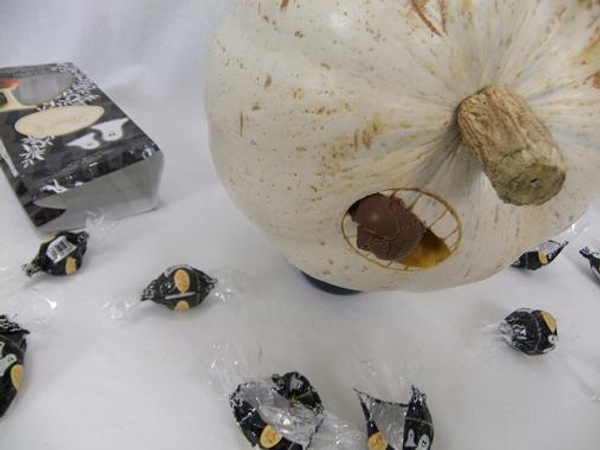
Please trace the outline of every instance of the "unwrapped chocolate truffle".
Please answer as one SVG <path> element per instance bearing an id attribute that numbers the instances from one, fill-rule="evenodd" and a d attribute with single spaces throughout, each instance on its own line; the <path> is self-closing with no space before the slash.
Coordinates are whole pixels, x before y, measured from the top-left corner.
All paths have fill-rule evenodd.
<path id="1" fill-rule="evenodd" d="M 206 298 L 217 284 L 217 280 L 209 276 L 203 272 L 189 265 L 177 265 L 169 268 L 155 280 L 151 282 L 143 292 L 141 297 L 141 301 L 145 301 L 149 300 L 165 306 L 172 310 L 183 311 L 188 310 L 201 304 Z"/>
<path id="2" fill-rule="evenodd" d="M 379 400 L 365 393 L 357 391 L 359 398 L 367 423 L 368 445 L 368 450 L 429 450 L 433 442 L 434 432 L 432 417 L 427 404 L 426 395 L 413 386 L 410 400 L 408 404 L 396 403 Z"/>
<path id="3" fill-rule="evenodd" d="M 352 208 L 351 215 L 353 220 L 358 224 L 357 247 L 372 253 L 380 259 L 392 261 L 399 260 L 408 256 L 416 250 L 426 230 L 419 218 L 407 207 L 401 199 L 390 197 L 380 194 L 374 194 L 361 200 Z"/>
<path id="4" fill-rule="evenodd" d="M 600 283 L 600 252 L 592 250 L 586 247 L 580 250 L 580 254 L 589 261 L 592 272 Z"/>
<path id="5" fill-rule="evenodd" d="M 25 337 L 29 332 L 10 320 L 5 315 L 0 315 L 0 418 L 4 415 L 12 403 L 18 392 L 24 372 L 24 359 L 27 346 Z"/>
<path id="6" fill-rule="evenodd" d="M 23 271 L 30 277 L 40 271 L 56 276 L 72 275 L 78 271 L 82 264 L 84 255 L 87 249 L 88 233 L 82 232 L 77 233 L 64 231 L 56 234 L 50 239 L 43 243 L 40 248 L 37 255 L 32 262 L 23 266 Z"/>
<path id="7" fill-rule="evenodd" d="M 554 317 L 546 311 L 523 308 L 515 311 L 505 318 L 500 325 L 500 331 L 511 345 L 527 355 L 542 355 L 547 353 L 554 349 L 558 341 L 557 323 Z"/>
<path id="8" fill-rule="evenodd" d="M 529 270 L 537 270 L 550 264 L 564 249 L 568 244 L 568 242 L 560 243 L 552 240 L 546 242 L 541 246 L 529 252 L 524 253 L 519 259 L 512 264 L 512 267 Z"/>
<path id="9" fill-rule="evenodd" d="M 234 416 L 244 435 L 251 445 L 263 449 L 288 450 L 304 450 L 309 447 L 313 437 L 323 420 L 323 406 L 319 395 L 307 379 L 302 375 L 296 372 L 290 372 L 282 376 L 274 375 L 268 380 L 241 384 L 230 398 L 230 403 Z"/>

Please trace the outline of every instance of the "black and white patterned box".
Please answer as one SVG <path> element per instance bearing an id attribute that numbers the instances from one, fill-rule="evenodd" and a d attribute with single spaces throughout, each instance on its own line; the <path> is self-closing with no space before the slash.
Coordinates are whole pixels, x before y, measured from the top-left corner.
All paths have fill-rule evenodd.
<path id="1" fill-rule="evenodd" d="M 110 218 L 118 218 L 146 211 L 156 206 L 158 186 L 163 166 L 163 156 L 156 144 L 82 72 L 72 62 L 25 67 L 0 69 L 0 164 L 10 184 L 35 226 L 47 231 L 81 227 L 85 222 L 87 211 L 102 209 Z"/>

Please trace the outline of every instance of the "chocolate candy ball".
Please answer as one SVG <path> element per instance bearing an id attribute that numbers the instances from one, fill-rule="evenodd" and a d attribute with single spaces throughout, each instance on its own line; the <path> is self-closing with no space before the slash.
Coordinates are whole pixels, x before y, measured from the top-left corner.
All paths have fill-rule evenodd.
<path id="1" fill-rule="evenodd" d="M 380 194 L 374 194 L 363 199 L 356 204 L 352 213 L 353 220 L 358 224 L 357 246 L 361 249 L 371 252 L 381 259 L 391 261 L 401 259 L 411 254 L 418 246 L 426 230 L 422 223 L 415 214 L 406 207 L 402 200 Z"/>

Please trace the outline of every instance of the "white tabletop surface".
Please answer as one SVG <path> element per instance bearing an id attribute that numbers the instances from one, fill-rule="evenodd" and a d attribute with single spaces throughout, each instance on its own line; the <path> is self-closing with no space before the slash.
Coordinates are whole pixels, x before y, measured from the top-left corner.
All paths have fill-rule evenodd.
<path id="1" fill-rule="evenodd" d="M 256 375 L 296 370 L 305 374 L 319 390 L 327 410 L 363 429 L 362 413 L 352 388 L 364 380 L 360 361 L 371 361 L 382 375 L 370 389 L 397 395 L 396 380 L 404 376 L 415 380 L 427 393 L 436 428 L 433 448 L 449 450 L 592 449 L 600 442 L 600 403 L 592 399 L 600 390 L 600 288 L 576 253 L 578 242 L 551 266 L 534 274 L 508 269 L 491 279 L 475 285 L 430 294 L 380 293 L 337 298 L 312 288 L 232 205 L 211 164 L 202 99 L 202 71 L 208 44 L 227 8 L 223 0 L 82 1 L 3 0 L 0 13 L 0 67 L 70 60 L 81 66 L 160 146 L 167 157 L 158 210 L 122 221 L 116 231 L 92 245 L 81 272 L 68 280 L 37 276 L 34 286 L 58 305 L 45 326 L 32 326 L 22 391 L 0 424 L 0 450 L 92 450 L 249 448 L 234 423 L 226 400 L 210 385 L 211 343 L 230 344 L 254 363 Z M 186 262 L 209 272 L 224 267 L 246 272 L 247 289 L 228 303 L 211 302 L 185 315 L 146 303 L 118 322 L 103 315 L 103 304 L 133 295 L 169 265 Z M 499 321 L 514 309 L 525 306 L 546 309 L 559 318 L 559 348 L 545 357 L 526 358 L 508 347 L 493 345 L 493 337 L 480 330 Z M 15 269 L 34 255 L 42 237 L 33 229 L 4 177 L 0 175 L 0 267 Z M 600 208 L 591 211 L 592 223 L 598 224 Z"/>

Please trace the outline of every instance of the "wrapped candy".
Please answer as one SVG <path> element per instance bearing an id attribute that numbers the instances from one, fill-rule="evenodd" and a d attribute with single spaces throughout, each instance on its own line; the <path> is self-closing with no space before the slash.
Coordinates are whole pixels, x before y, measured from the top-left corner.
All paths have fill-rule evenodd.
<path id="1" fill-rule="evenodd" d="M 516 261 L 512 265 L 512 267 L 529 270 L 537 270 L 548 265 L 553 262 L 569 243 L 567 240 L 561 243 L 553 240 L 551 240 L 538 247 L 530 251 L 525 253 Z"/>
<path id="2" fill-rule="evenodd" d="M 30 263 L 23 266 L 24 273 L 30 277 L 41 271 L 54 276 L 62 276 L 75 274 L 82 264 L 84 255 L 87 249 L 87 244 L 89 236 L 87 232 L 81 232 L 77 233 L 64 231 L 56 234 L 50 239 L 41 245 L 37 255 Z"/>
<path id="3" fill-rule="evenodd" d="M 24 372 L 24 360 L 27 344 L 25 337 L 29 332 L 10 320 L 4 315 L 0 315 L 0 418 L 4 415 L 12 403 L 18 392 Z"/>
<path id="4" fill-rule="evenodd" d="M 600 252 L 591 249 L 587 247 L 580 250 L 580 254 L 589 261 L 592 272 L 600 282 Z"/>
<path id="5" fill-rule="evenodd" d="M 218 281 L 203 272 L 189 265 L 182 264 L 170 267 L 157 278 L 149 284 L 142 294 L 141 301 L 145 301 L 149 300 L 167 307 L 172 310 L 185 311 L 200 305 L 207 297 L 216 285 Z"/>
<path id="6" fill-rule="evenodd" d="M 380 400 L 360 391 L 357 392 L 367 422 L 368 450 L 429 450 L 433 442 L 434 432 L 432 417 L 427 404 L 426 395 L 413 386 L 410 400 L 408 404 L 396 403 Z"/>
<path id="7" fill-rule="evenodd" d="M 324 408 L 320 395 L 305 376 L 295 371 L 280 375 L 264 377 L 265 367 L 263 367 L 262 346 L 245 343 L 244 350 L 230 343 L 223 342 L 210 344 L 210 352 L 213 356 L 207 373 L 209 385 L 218 397 L 217 404 L 228 405 L 233 414 L 236 423 L 251 446 L 264 449 L 291 450 L 363 450 L 366 439 L 366 434 L 352 423 L 331 413 Z M 204 358 L 200 364 L 206 364 Z"/>
<path id="8" fill-rule="evenodd" d="M 240 384 L 230 398 L 230 403 L 234 416 L 244 435 L 253 447 L 257 446 L 262 449 L 291 450 L 304 450 L 308 448 L 324 419 L 323 412 L 323 406 L 320 397 L 307 378 L 296 372 L 292 372 L 281 375 L 274 375 L 268 380 Z"/>
<path id="9" fill-rule="evenodd" d="M 247 277 L 246 273 L 230 269 L 216 270 L 214 278 L 188 264 L 179 264 L 168 268 L 141 291 L 128 285 L 123 291 L 107 301 L 103 306 L 104 314 L 112 319 L 119 320 L 123 319 L 149 301 L 162 305 L 173 311 L 188 311 L 206 302 L 217 301 L 224 305 L 247 289 Z"/>
<path id="10" fill-rule="evenodd" d="M 515 348 L 528 355 L 542 355 L 551 351 L 555 348 L 558 341 L 557 323 L 554 317 L 546 311 L 521 308 L 508 315 L 500 325 L 500 331 L 508 343 Z"/>

